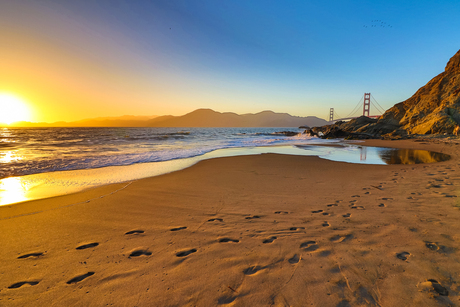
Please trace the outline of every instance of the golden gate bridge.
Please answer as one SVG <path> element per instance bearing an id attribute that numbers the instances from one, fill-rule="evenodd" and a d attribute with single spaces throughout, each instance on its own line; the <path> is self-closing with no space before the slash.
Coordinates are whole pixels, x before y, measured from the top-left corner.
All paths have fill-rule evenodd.
<path id="1" fill-rule="evenodd" d="M 364 95 L 353 110 L 346 116 L 342 117 L 338 115 L 334 108 L 330 108 L 329 122 L 344 121 L 354 119 L 361 116 L 365 116 L 371 118 L 379 118 L 385 111 L 378 103 L 373 96 L 369 93 L 364 93 Z M 371 104 L 379 113 L 379 115 L 370 115 L 370 110 Z M 362 105 L 362 115 L 360 115 L 360 108 Z M 335 119 L 334 117 L 339 117 Z"/>

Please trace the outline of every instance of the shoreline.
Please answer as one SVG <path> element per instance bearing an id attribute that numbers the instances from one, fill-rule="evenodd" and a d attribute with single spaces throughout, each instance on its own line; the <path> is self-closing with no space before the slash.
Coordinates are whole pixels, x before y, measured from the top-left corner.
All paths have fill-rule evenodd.
<path id="1" fill-rule="evenodd" d="M 346 148 L 350 146 L 363 146 L 369 149 L 381 147 L 392 148 L 404 148 L 405 145 L 398 147 L 381 145 L 375 147 L 371 144 L 381 144 L 380 140 L 371 141 L 349 141 L 341 140 L 329 144 L 313 142 L 307 145 L 281 145 L 250 147 L 242 147 L 219 149 L 200 155 L 186 158 L 155 162 L 139 163 L 129 165 L 109 166 L 98 168 L 61 171 L 40 173 L 21 176 L 14 176 L 0 179 L 0 206 L 17 204 L 23 202 L 71 194 L 76 193 L 106 185 L 129 182 L 182 170 L 204 160 L 222 157 L 271 153 L 307 156 L 318 156 L 323 159 L 352 163 L 375 164 L 385 164 L 380 158 L 376 158 L 376 152 L 369 152 L 370 156 L 366 158 L 368 152 L 364 152 L 364 161 L 357 160 L 357 154 L 341 153 L 336 150 L 331 153 L 324 153 L 321 149 L 333 147 L 338 148 Z M 390 145 L 396 145 L 391 141 L 386 143 Z M 424 146 L 416 149 L 424 149 Z"/>
<path id="2" fill-rule="evenodd" d="M 304 306 L 306 302 L 315 306 L 394 305 L 415 306 L 453 303 L 458 301 L 460 278 L 452 273 L 460 271 L 459 211 L 457 205 L 459 170 L 458 156 L 455 144 L 370 140 L 366 144 L 431 150 L 451 154 L 452 160 L 430 164 L 402 165 L 368 165 L 329 161 L 318 157 L 269 154 L 216 158 L 203 161 L 183 170 L 126 184 L 107 185 L 73 194 L 0 207 L 1 239 L 4 247 L 0 252 L 0 304 L 20 306 L 34 303 L 38 306 L 53 305 L 97 306 L 106 304 L 148 306 L 214 306 L 218 305 L 245 306 L 289 305 Z M 435 290 L 441 287 L 449 293 L 446 297 Z"/>

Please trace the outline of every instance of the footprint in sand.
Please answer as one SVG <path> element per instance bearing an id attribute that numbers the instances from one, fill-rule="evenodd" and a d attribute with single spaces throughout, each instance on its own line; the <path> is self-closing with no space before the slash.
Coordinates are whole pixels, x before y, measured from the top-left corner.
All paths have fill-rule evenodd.
<path id="1" fill-rule="evenodd" d="M 230 242 L 237 243 L 240 241 L 236 239 L 226 238 L 221 238 L 220 240 L 219 238 L 219 243 L 226 243 Z"/>
<path id="2" fill-rule="evenodd" d="M 85 244 L 77 247 L 76 249 L 78 250 L 82 250 L 98 246 L 100 244 L 96 242 L 92 242 L 94 243 Z"/>
<path id="3" fill-rule="evenodd" d="M 304 227 L 292 227 L 288 230 L 294 231 L 298 230 L 302 230 L 306 228 Z"/>
<path id="4" fill-rule="evenodd" d="M 321 225 L 324 227 L 328 227 L 331 225 L 326 221 Z"/>
<path id="5" fill-rule="evenodd" d="M 38 253 L 31 253 L 19 256 L 19 257 L 16 258 L 19 259 L 23 259 L 32 257 L 33 258 L 37 258 L 44 255 L 44 253 L 40 252 L 36 252 Z"/>
<path id="6" fill-rule="evenodd" d="M 344 218 L 348 218 L 351 217 L 351 213 L 346 213 L 348 214 L 342 215 Z"/>
<path id="7" fill-rule="evenodd" d="M 351 209 L 364 210 L 365 210 L 365 207 L 364 206 L 360 206 L 354 205 L 350 207 Z"/>
<path id="8" fill-rule="evenodd" d="M 426 247 L 430 249 L 430 250 L 434 250 L 435 251 L 439 250 L 439 247 L 436 243 L 432 242 L 426 242 Z"/>
<path id="9" fill-rule="evenodd" d="M 255 216 L 249 216 L 244 218 L 247 219 L 249 220 L 250 219 L 259 219 L 260 217 L 261 216 L 253 215 Z"/>
<path id="10" fill-rule="evenodd" d="M 330 238 L 330 241 L 337 243 L 343 242 L 349 240 L 351 240 L 353 237 L 352 233 L 347 235 L 336 235 Z"/>
<path id="11" fill-rule="evenodd" d="M 412 255 L 408 252 L 400 252 L 402 253 L 397 253 L 396 256 L 397 258 L 402 260 L 407 261 L 408 257 Z"/>
<path id="12" fill-rule="evenodd" d="M 267 267 L 256 266 L 252 266 L 248 268 L 247 268 L 242 272 L 246 275 L 253 275 L 262 270 L 266 268 Z"/>
<path id="13" fill-rule="evenodd" d="M 133 231 L 129 231 L 124 234 L 127 235 L 136 234 L 141 234 L 145 232 L 142 230 L 131 230 Z"/>
<path id="14" fill-rule="evenodd" d="M 170 229 L 170 231 L 177 231 L 187 229 L 187 227 L 185 226 L 181 226 L 183 227 L 179 227 Z"/>
<path id="15" fill-rule="evenodd" d="M 336 204 L 328 204 L 327 207 L 339 206 L 337 205 L 339 204 L 334 203 Z"/>
<path id="16" fill-rule="evenodd" d="M 289 214 L 289 212 L 283 211 L 277 211 L 273 213 L 278 214 L 284 214 L 282 215 L 286 214 Z"/>
<path id="17" fill-rule="evenodd" d="M 310 212 L 314 213 L 320 213 L 324 211 L 322 210 L 317 210 L 313 211 Z"/>
<path id="18" fill-rule="evenodd" d="M 151 252 L 147 250 L 136 250 L 132 252 L 129 256 L 129 258 L 134 257 L 144 256 L 148 256 L 152 255 L 152 252 Z"/>
<path id="19" fill-rule="evenodd" d="M 425 282 L 423 282 L 417 285 L 418 288 L 425 291 L 434 292 L 440 296 L 447 296 L 449 295 L 449 291 L 436 280 L 434 279 L 429 279 Z"/>
<path id="20" fill-rule="evenodd" d="M 326 215 L 324 216 L 331 215 L 327 212 L 323 212 L 322 215 Z"/>
<path id="21" fill-rule="evenodd" d="M 316 241 L 309 241 L 302 243 L 299 247 L 304 249 L 304 251 L 314 251 L 318 249 L 319 247 L 316 243 Z"/>
<path id="22" fill-rule="evenodd" d="M 95 274 L 95 272 L 88 272 L 88 273 L 81 275 L 75 277 L 68 281 L 67 280 L 67 284 L 70 284 L 77 283 Z"/>
<path id="23" fill-rule="evenodd" d="M 381 207 L 385 207 L 387 206 L 383 203 L 381 203 L 377 206 Z"/>
<path id="24" fill-rule="evenodd" d="M 223 222 L 223 219 L 221 218 L 211 218 L 213 219 L 209 219 L 208 222 L 219 221 L 219 222 Z"/>
<path id="25" fill-rule="evenodd" d="M 263 243 L 265 244 L 269 243 L 273 243 L 277 238 L 276 236 L 273 236 L 269 238 L 264 240 Z"/>
<path id="26" fill-rule="evenodd" d="M 454 253 L 456 250 L 455 248 L 442 245 L 438 245 L 437 243 L 431 242 L 424 242 L 426 243 L 426 247 L 430 249 L 431 250 L 439 252 L 439 253 L 448 254 Z"/>
<path id="27" fill-rule="evenodd" d="M 448 296 L 449 294 L 448 290 L 444 287 L 437 281 L 433 279 L 428 279 L 428 281 L 432 283 L 432 286 L 435 292 L 436 292 L 441 296 Z"/>
<path id="28" fill-rule="evenodd" d="M 24 281 L 22 282 L 18 282 L 13 284 L 8 287 L 8 289 L 16 289 L 22 287 L 24 285 L 28 285 L 33 286 L 38 284 L 40 282 L 38 281 Z"/>
<path id="29" fill-rule="evenodd" d="M 295 254 L 292 258 L 288 259 L 288 262 L 291 264 L 297 264 L 300 260 L 301 259 L 299 255 L 297 254 Z"/>
<path id="30" fill-rule="evenodd" d="M 230 296 L 227 295 L 220 297 L 217 302 L 219 306 L 220 305 L 225 305 L 233 303 L 238 297 L 239 296 Z"/>
<path id="31" fill-rule="evenodd" d="M 196 249 L 192 249 L 184 251 L 183 251 L 176 253 L 176 256 L 179 257 L 185 257 L 191 254 L 196 252 L 198 250 Z"/>

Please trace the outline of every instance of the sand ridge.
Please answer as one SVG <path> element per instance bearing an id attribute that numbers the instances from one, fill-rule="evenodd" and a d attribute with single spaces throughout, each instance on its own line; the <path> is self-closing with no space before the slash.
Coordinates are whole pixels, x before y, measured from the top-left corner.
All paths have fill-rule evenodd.
<path id="1" fill-rule="evenodd" d="M 182 171 L 134 182 L 125 188 L 107 186 L 67 196 L 21 204 L 16 209 L 0 207 L 2 229 L 0 237 L 4 247 L 0 252 L 0 305 L 13 306 L 104 306 L 397 306 L 455 306 L 459 304 L 458 287 L 460 232 L 458 203 L 459 165 L 455 144 L 411 142 L 384 142 L 370 141 L 371 145 L 387 145 L 425 149 L 430 148 L 455 155 L 452 160 L 435 164 L 375 166 L 326 161 L 318 158 L 270 154 L 207 160 Z"/>

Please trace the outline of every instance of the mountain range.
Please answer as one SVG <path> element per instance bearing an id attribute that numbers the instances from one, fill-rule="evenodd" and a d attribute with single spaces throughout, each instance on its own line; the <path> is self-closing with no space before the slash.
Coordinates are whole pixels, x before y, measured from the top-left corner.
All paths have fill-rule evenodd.
<path id="1" fill-rule="evenodd" d="M 131 116 L 95 118 L 72 122 L 39 123 L 21 122 L 14 123 L 9 127 L 110 127 L 288 127 L 311 126 L 319 126 L 329 124 L 326 120 L 314 116 L 302 117 L 295 116 L 285 113 L 276 113 L 272 111 L 265 111 L 254 114 L 239 114 L 228 112 L 221 113 L 210 109 L 199 109 L 181 116 L 174 116 L 170 115 L 162 116 Z"/>

